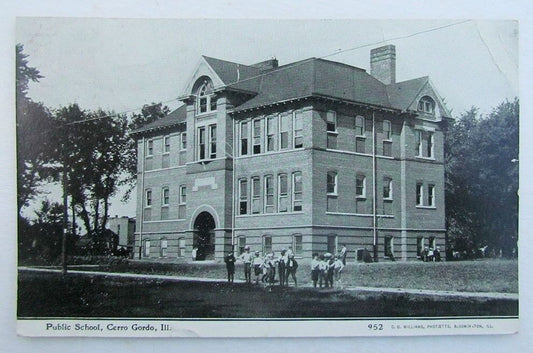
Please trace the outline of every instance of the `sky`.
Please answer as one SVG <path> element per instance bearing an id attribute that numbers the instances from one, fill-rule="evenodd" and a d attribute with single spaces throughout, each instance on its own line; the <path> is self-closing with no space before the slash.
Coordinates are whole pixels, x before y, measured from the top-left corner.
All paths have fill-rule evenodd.
<path id="1" fill-rule="evenodd" d="M 84 109 L 102 109 L 118 112 L 138 111 L 142 105 L 154 102 L 164 102 L 172 109 L 182 104 L 176 98 L 180 96 L 201 56 L 205 55 L 244 64 L 251 64 L 276 57 L 281 65 L 312 57 L 322 57 L 369 70 L 369 49 L 388 44 L 396 45 L 397 82 L 428 75 L 455 117 L 473 106 L 478 107 L 481 113 L 486 114 L 505 99 L 511 100 L 518 96 L 518 22 L 509 20 L 244 20 L 109 19 L 81 18 L 18 18 L 16 25 L 16 42 L 23 44 L 30 65 L 39 69 L 44 78 L 30 85 L 29 96 L 53 109 L 76 102 Z M 110 215 L 135 216 L 135 199 L 122 204 L 120 194 L 112 201 Z M 60 194 L 58 186 L 47 187 L 47 198 L 59 200 Z M 33 216 L 33 206 L 25 211 L 26 216 Z"/>

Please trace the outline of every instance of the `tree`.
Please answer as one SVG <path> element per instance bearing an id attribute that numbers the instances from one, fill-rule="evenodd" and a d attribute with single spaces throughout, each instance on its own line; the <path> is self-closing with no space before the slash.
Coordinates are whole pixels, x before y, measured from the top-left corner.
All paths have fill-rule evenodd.
<path id="1" fill-rule="evenodd" d="M 486 117 L 479 116 L 477 108 L 473 108 L 462 115 L 458 120 L 451 124 L 447 132 L 445 144 L 446 168 L 446 216 L 451 245 L 457 250 L 464 250 L 472 252 L 476 248 L 486 246 L 509 257 L 516 250 L 518 209 L 518 166 L 516 162 L 518 158 L 518 136 L 519 102 L 516 98 L 513 102 L 503 102 Z"/>
<path id="2" fill-rule="evenodd" d="M 95 112 L 85 111 L 75 104 L 57 110 L 55 115 L 57 121 L 61 123 L 63 127 L 57 130 L 56 143 L 56 151 L 57 159 L 61 161 L 61 171 L 66 165 L 68 183 L 67 188 L 73 208 L 82 221 L 90 237 L 103 234 L 108 217 L 110 198 L 117 193 L 123 169 L 123 161 L 127 156 L 126 117 L 99 110 Z"/>
<path id="3" fill-rule="evenodd" d="M 42 181 L 52 176 L 52 169 L 48 167 L 51 161 L 50 154 L 50 136 L 48 132 L 53 129 L 51 114 L 43 104 L 32 101 L 27 95 L 29 82 L 37 82 L 43 77 L 36 68 L 28 67 L 27 55 L 23 53 L 23 48 L 22 44 L 16 44 L 16 122 L 17 144 L 17 204 L 19 213 L 37 193 Z"/>

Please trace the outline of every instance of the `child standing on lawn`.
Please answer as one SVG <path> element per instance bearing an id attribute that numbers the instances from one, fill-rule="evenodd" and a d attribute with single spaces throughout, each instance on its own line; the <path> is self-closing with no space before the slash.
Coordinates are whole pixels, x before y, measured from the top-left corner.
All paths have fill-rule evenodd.
<path id="1" fill-rule="evenodd" d="M 328 266 L 327 271 L 327 284 L 326 288 L 328 286 L 331 288 L 333 288 L 334 276 L 334 270 L 335 256 L 333 255 L 332 254 L 327 262 Z"/>
<path id="2" fill-rule="evenodd" d="M 289 255 L 286 267 L 287 268 L 286 277 L 286 283 L 288 287 L 289 275 L 293 278 L 295 285 L 295 287 L 297 287 L 297 283 L 296 272 L 298 265 L 298 264 L 294 257 L 294 254 L 290 254 L 292 255 Z"/>
<path id="3" fill-rule="evenodd" d="M 234 278 L 235 266 L 236 259 L 232 251 L 224 258 L 224 260 L 226 264 L 227 271 L 228 281 L 230 284 L 234 282 Z"/>
<path id="4" fill-rule="evenodd" d="M 319 262 L 319 287 L 322 288 L 324 283 L 326 288 L 328 287 L 327 276 L 328 265 L 325 259 L 324 255 L 320 255 Z"/>
<path id="5" fill-rule="evenodd" d="M 338 286 L 342 289 L 343 287 L 342 283 L 341 278 L 342 271 L 345 266 L 344 267 L 342 256 L 339 256 L 334 263 L 333 267 L 334 267 L 335 280 Z"/>
<path id="6" fill-rule="evenodd" d="M 244 247 L 244 252 L 240 257 L 244 264 L 244 269 L 245 279 L 246 283 L 251 283 L 251 264 L 253 259 L 251 254 L 250 252 L 250 248 L 248 245 Z"/>
<path id="7" fill-rule="evenodd" d="M 313 253 L 313 258 L 311 262 L 311 275 L 313 283 L 313 287 L 315 288 L 317 287 L 317 283 L 319 276 L 319 268 L 320 264 L 319 260 L 318 253 Z"/>
<path id="8" fill-rule="evenodd" d="M 260 255 L 259 251 L 255 251 L 255 255 L 252 261 L 255 277 L 256 277 L 255 282 L 257 285 L 259 282 L 259 277 L 262 272 L 263 259 L 260 256 Z"/>

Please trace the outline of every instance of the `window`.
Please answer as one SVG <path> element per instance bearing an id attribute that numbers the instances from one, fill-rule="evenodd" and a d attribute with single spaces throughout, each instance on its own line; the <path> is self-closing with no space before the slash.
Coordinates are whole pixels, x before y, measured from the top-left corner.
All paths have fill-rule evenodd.
<path id="1" fill-rule="evenodd" d="M 271 175 L 267 175 L 264 179 L 265 202 L 264 208 L 265 207 L 264 213 L 273 213 L 274 211 L 274 185 L 273 176 Z"/>
<path id="2" fill-rule="evenodd" d="M 185 219 L 186 217 L 186 193 L 187 193 L 185 185 L 181 185 L 179 188 L 179 198 L 178 215 L 178 219 Z"/>
<path id="3" fill-rule="evenodd" d="M 184 257 L 185 255 L 185 239 L 183 238 L 179 238 L 178 241 L 178 250 L 177 257 Z"/>
<path id="4" fill-rule="evenodd" d="M 168 206 L 169 204 L 169 189 L 168 187 L 164 187 L 163 189 L 162 187 L 162 191 L 161 204 L 163 206 Z"/>
<path id="5" fill-rule="evenodd" d="M 280 145 L 280 149 L 288 149 L 289 147 L 289 115 L 285 114 L 280 116 Z"/>
<path id="6" fill-rule="evenodd" d="M 240 215 L 244 215 L 248 213 L 248 194 L 247 196 L 248 190 L 248 184 L 246 179 L 243 179 L 239 181 L 239 213 Z"/>
<path id="7" fill-rule="evenodd" d="M 203 84 L 200 87 L 198 91 L 197 104 L 197 114 L 208 113 L 206 112 L 215 111 L 217 108 L 216 98 L 213 92 L 213 86 L 211 81 L 205 80 Z"/>
<path id="8" fill-rule="evenodd" d="M 385 256 L 390 258 L 393 259 L 394 257 L 394 246 L 393 237 L 391 236 L 385 236 L 384 241 L 385 239 L 384 254 Z"/>
<path id="9" fill-rule="evenodd" d="M 328 111 L 326 115 L 327 127 L 327 132 L 337 132 L 337 119 L 336 112 L 334 111 Z"/>
<path id="10" fill-rule="evenodd" d="M 303 114 L 300 112 L 295 112 L 294 115 L 294 121 L 293 125 L 294 133 L 293 131 L 294 141 L 294 148 L 302 148 L 303 146 Z"/>
<path id="11" fill-rule="evenodd" d="M 286 174 L 281 174 L 279 175 L 278 176 L 278 212 L 287 212 L 288 210 L 288 179 Z"/>
<path id="12" fill-rule="evenodd" d="M 248 127 L 248 122 L 241 122 L 240 127 L 241 148 L 241 155 L 247 155 L 248 153 L 248 139 L 249 141 L 248 134 L 249 134 Z"/>
<path id="13" fill-rule="evenodd" d="M 263 256 L 272 252 L 272 237 L 270 236 L 263 236 Z"/>
<path id="14" fill-rule="evenodd" d="M 423 204 L 423 184 L 421 183 L 417 183 L 416 186 L 416 205 L 418 206 L 422 206 Z"/>
<path id="15" fill-rule="evenodd" d="M 355 125 L 355 132 L 356 136 L 365 136 L 365 118 L 362 116 L 356 116 Z"/>
<path id="16" fill-rule="evenodd" d="M 151 207 L 152 205 L 152 192 L 149 188 L 147 191 L 146 189 L 146 207 Z"/>
<path id="17" fill-rule="evenodd" d="M 384 120 L 383 123 L 383 139 L 386 140 L 391 140 L 391 122 L 387 120 Z"/>
<path id="18" fill-rule="evenodd" d="M 422 157 L 422 131 L 420 130 L 416 130 L 415 133 L 415 150 L 416 156 Z"/>
<path id="19" fill-rule="evenodd" d="M 168 240 L 164 238 L 160 240 L 160 257 L 165 257 L 167 256 Z"/>
<path id="20" fill-rule="evenodd" d="M 261 142 L 262 138 L 261 129 L 261 120 L 257 119 L 253 121 L 253 154 L 260 154 L 261 152 Z"/>
<path id="21" fill-rule="evenodd" d="M 428 185 L 428 206 L 433 207 L 435 207 L 435 186 L 433 185 Z"/>
<path id="22" fill-rule="evenodd" d="M 147 141 L 147 143 L 146 156 L 148 157 L 153 155 L 153 140 L 151 139 Z"/>
<path id="23" fill-rule="evenodd" d="M 383 199 L 386 200 L 392 200 L 392 179 L 388 177 L 385 177 L 383 180 Z"/>
<path id="24" fill-rule="evenodd" d="M 392 155 L 392 142 L 390 141 L 383 141 L 383 156 L 386 156 L 391 157 Z"/>
<path id="25" fill-rule="evenodd" d="M 329 171 L 327 174 L 327 194 L 330 195 L 336 195 L 337 193 L 337 172 L 333 171 Z"/>
<path id="26" fill-rule="evenodd" d="M 293 211 L 302 211 L 302 198 L 303 194 L 302 185 L 302 173 L 300 172 L 296 172 L 292 174 L 292 195 L 293 207 Z"/>
<path id="27" fill-rule="evenodd" d="M 243 252 L 244 254 L 244 249 L 246 245 L 246 240 L 245 236 L 239 236 L 238 239 L 238 253 L 240 256 Z"/>
<path id="28" fill-rule="evenodd" d="M 145 257 L 149 257 L 150 253 L 150 239 L 149 241 L 148 239 L 144 241 L 144 255 Z"/>
<path id="29" fill-rule="evenodd" d="M 433 249 L 437 248 L 436 247 L 436 238 L 434 237 L 429 237 L 429 247 Z"/>
<path id="30" fill-rule="evenodd" d="M 205 127 L 199 127 L 198 130 L 198 160 L 202 160 L 206 159 L 206 132 Z"/>
<path id="31" fill-rule="evenodd" d="M 327 238 L 327 252 L 328 252 L 334 255 L 337 253 L 337 236 L 333 234 L 329 234 Z"/>
<path id="32" fill-rule="evenodd" d="M 420 257 L 421 257 L 423 252 L 425 248 L 425 238 L 423 237 L 417 237 L 417 256 Z"/>
<path id="33" fill-rule="evenodd" d="M 366 196 L 366 178 L 364 175 L 360 175 L 360 174 L 356 176 L 356 197 L 359 198 L 365 198 Z"/>
<path id="34" fill-rule="evenodd" d="M 179 189 L 180 190 L 179 199 L 179 204 L 182 205 L 186 204 L 186 186 L 181 185 Z"/>
<path id="35" fill-rule="evenodd" d="M 216 126 L 214 123 L 213 125 L 209 125 L 209 137 L 210 141 L 209 154 L 209 158 L 211 159 L 215 159 L 216 157 L 216 138 L 217 140 L 216 131 Z"/>
<path id="36" fill-rule="evenodd" d="M 259 214 L 261 209 L 261 205 L 260 192 L 261 188 L 260 187 L 260 178 L 258 177 L 253 177 L 252 180 L 252 214 Z"/>
<path id="37" fill-rule="evenodd" d="M 302 244 L 303 244 L 302 238 L 303 238 L 301 234 L 296 234 L 294 235 L 293 236 L 293 246 L 294 254 L 297 255 L 301 255 L 302 253 L 303 248 Z"/>
<path id="38" fill-rule="evenodd" d="M 434 135 L 432 132 L 428 132 L 427 135 L 427 157 L 429 158 L 433 158 L 434 156 Z"/>
<path id="39" fill-rule="evenodd" d="M 181 141 L 180 150 L 186 150 L 187 146 L 187 136 L 186 132 L 182 132 L 181 135 Z"/>
<path id="40" fill-rule="evenodd" d="M 268 152 L 273 151 L 276 149 L 275 133 L 275 129 L 276 123 L 275 116 L 268 116 L 266 122 L 266 140 L 267 138 L 266 144 L 267 150 Z"/>
<path id="41" fill-rule="evenodd" d="M 432 98 L 428 96 L 424 96 L 419 100 L 418 105 L 418 111 L 419 111 L 432 114 L 434 113 L 435 106 L 435 102 Z"/>
<path id="42" fill-rule="evenodd" d="M 170 151 L 170 137 L 168 136 L 164 136 L 163 141 L 163 149 L 164 153 L 169 153 Z"/>
<path id="43" fill-rule="evenodd" d="M 203 126 L 198 128 L 198 160 L 212 159 L 216 158 L 216 124 L 212 124 L 207 127 Z"/>

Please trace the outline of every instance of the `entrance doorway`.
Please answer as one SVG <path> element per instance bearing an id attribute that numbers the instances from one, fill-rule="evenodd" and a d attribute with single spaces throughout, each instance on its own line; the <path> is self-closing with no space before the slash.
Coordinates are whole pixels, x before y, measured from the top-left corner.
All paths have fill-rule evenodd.
<path id="1" fill-rule="evenodd" d="M 197 217 L 194 223 L 194 228 L 193 247 L 198 249 L 197 250 L 196 260 L 200 260 L 213 259 L 214 255 L 215 245 L 214 247 L 215 239 L 215 222 L 213 217 L 210 213 L 206 212 L 201 212 Z"/>

